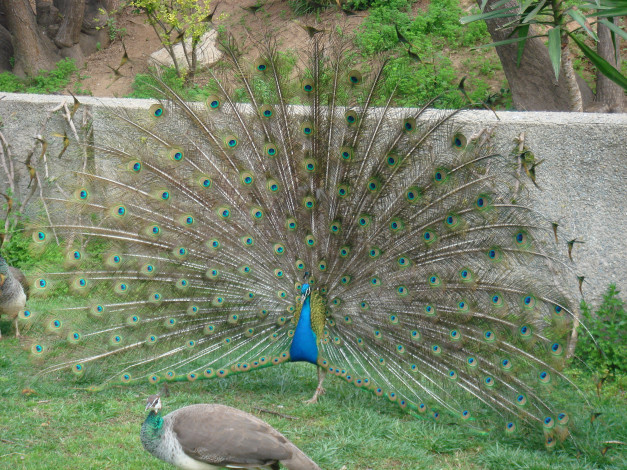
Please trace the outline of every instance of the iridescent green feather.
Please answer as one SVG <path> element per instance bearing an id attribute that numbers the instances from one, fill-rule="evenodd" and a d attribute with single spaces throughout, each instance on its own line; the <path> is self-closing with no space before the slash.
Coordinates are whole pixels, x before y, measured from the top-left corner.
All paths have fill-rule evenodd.
<path id="1" fill-rule="evenodd" d="M 486 132 L 474 136 L 454 123 L 456 112 L 395 108 L 393 87 L 384 86 L 388 61 L 360 66 L 346 36 L 315 34 L 301 70 L 290 70 L 272 37 L 263 38 L 247 56 L 230 36 L 221 42 L 226 63 L 210 70 L 212 95 L 204 104 L 186 102 L 162 82 L 163 101 L 140 113 L 113 110 L 110 124 L 121 129 L 104 142 L 82 144 L 96 153 L 103 167 L 58 180 L 65 193 L 47 195 L 54 224 L 43 221 L 32 229 L 33 251 L 45 250 L 58 237 L 66 252 L 64 266 L 32 278 L 31 294 L 50 299 L 70 285 L 70 300 L 28 316 L 34 337 L 30 351 L 43 376 L 67 369 L 75 380 L 95 386 L 221 377 L 285 363 L 301 309 L 300 290 L 304 274 L 310 272 L 312 328 L 319 342 L 319 365 L 348 383 L 386 398 L 408 412 L 434 420 L 474 421 L 512 433 L 528 425 L 540 429 L 550 445 L 568 435 L 568 411 L 554 405 L 561 386 L 572 386 L 562 371 L 578 300 L 565 280 L 570 267 L 556 252 L 549 223 L 525 206 L 512 162 L 495 151 Z M 236 90 L 248 103 L 236 103 Z"/>

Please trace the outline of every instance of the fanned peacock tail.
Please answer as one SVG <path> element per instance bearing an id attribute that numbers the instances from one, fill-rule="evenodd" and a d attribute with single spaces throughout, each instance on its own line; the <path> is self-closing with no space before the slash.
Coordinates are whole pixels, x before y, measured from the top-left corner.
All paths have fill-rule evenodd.
<path id="1" fill-rule="evenodd" d="M 387 60 L 360 68 L 342 36 L 316 34 L 298 77 L 270 38 L 256 44 L 254 64 L 229 37 L 222 44 L 227 64 L 212 70 L 215 93 L 204 105 L 188 104 L 162 82 L 163 101 L 141 117 L 113 111 L 127 135 L 113 137 L 114 145 L 93 148 L 107 166 L 93 173 L 78 171 L 65 197 L 48 198 L 49 206 L 75 217 L 34 228 L 33 245 L 42 249 L 59 236 L 67 250 L 65 269 L 38 277 L 34 289 L 45 296 L 68 284 L 75 302 L 37 315 L 47 334 L 31 347 L 45 374 L 67 369 L 97 385 L 224 376 L 288 361 L 297 321 L 306 301 L 320 366 L 343 380 L 387 398 L 410 412 L 438 419 L 443 411 L 464 421 L 497 416 L 497 424 L 510 433 L 525 423 L 545 428 L 548 446 L 567 435 L 568 410 L 556 409 L 551 398 L 568 379 L 560 372 L 575 310 L 570 296 L 562 291 L 564 266 L 551 247 L 551 225 L 522 203 L 512 155 L 500 155 L 491 148 L 489 132 L 464 136 L 451 119 L 456 112 L 394 108 L 394 89 L 386 81 Z"/>

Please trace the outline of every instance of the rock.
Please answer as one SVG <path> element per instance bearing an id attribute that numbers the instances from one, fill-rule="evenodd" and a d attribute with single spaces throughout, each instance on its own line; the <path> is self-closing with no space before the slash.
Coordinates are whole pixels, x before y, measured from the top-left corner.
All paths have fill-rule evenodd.
<path id="1" fill-rule="evenodd" d="M 86 56 L 91 55 L 97 51 L 108 47 L 111 41 L 109 27 L 109 16 L 107 12 L 100 7 L 100 3 L 95 3 L 87 2 L 79 41 L 82 52 Z"/>
<path id="2" fill-rule="evenodd" d="M 607 104 L 603 103 L 596 102 L 592 102 L 592 103 L 585 107 L 584 110 L 585 112 L 594 113 L 606 113 L 610 112 L 610 108 Z"/>
<path id="3" fill-rule="evenodd" d="M 76 67 L 80 69 L 84 66 L 85 62 L 85 56 L 82 51 L 80 44 L 74 44 L 72 47 L 59 48 L 58 53 L 64 58 L 70 58 L 74 60 Z"/>
<path id="4" fill-rule="evenodd" d="M 202 36 L 197 47 L 197 68 L 201 68 L 206 67 L 218 61 L 222 57 L 222 52 L 216 48 L 217 30 L 211 30 Z M 164 66 L 175 66 L 172 58 L 166 48 L 163 48 L 151 54 L 148 60 L 149 65 L 155 66 L 159 65 Z M 172 46 L 177 63 L 180 69 L 185 70 L 189 69 L 188 63 L 185 57 L 182 43 Z M 191 38 L 185 39 L 185 46 L 190 55 L 189 59 L 191 63 Z"/>

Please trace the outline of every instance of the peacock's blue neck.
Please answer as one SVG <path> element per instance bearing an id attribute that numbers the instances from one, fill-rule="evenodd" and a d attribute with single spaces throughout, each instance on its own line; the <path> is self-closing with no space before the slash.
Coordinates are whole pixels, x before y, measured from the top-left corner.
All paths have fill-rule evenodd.
<path id="1" fill-rule="evenodd" d="M 295 330 L 290 349 L 290 361 L 305 361 L 313 364 L 317 364 L 318 355 L 317 338 L 311 326 L 311 313 L 310 296 L 307 294 L 302 306 L 298 323 Z"/>
<path id="2" fill-rule="evenodd" d="M 159 413 L 151 410 L 141 427 L 140 439 L 145 449 L 152 453 L 158 446 L 163 433 L 163 419 Z"/>

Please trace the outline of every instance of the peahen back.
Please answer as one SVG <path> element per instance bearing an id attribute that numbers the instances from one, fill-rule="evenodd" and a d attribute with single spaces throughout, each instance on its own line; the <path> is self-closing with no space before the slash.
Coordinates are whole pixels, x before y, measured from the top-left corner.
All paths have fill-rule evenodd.
<path id="1" fill-rule="evenodd" d="M 456 112 L 394 108 L 394 86 L 387 82 L 388 60 L 361 66 L 348 46 L 348 38 L 316 33 L 296 72 L 269 37 L 242 52 L 231 37 L 222 42 L 226 62 L 212 71 L 215 93 L 203 104 L 188 104 L 162 82 L 163 100 L 141 116 L 111 111 L 126 135 L 111 137 L 115 145 L 93 147 L 105 166 L 91 173 L 79 171 L 62 184 L 68 197 L 48 198 L 52 213 L 72 213 L 43 223 L 33 231 L 33 246 L 43 249 L 58 236 L 67 251 L 65 268 L 35 280 L 36 291 L 49 295 L 51 308 L 36 314 L 47 333 L 30 348 L 45 374 L 67 369 L 93 385 L 219 377 L 287 362 L 302 304 L 300 291 L 305 281 L 311 286 L 311 329 L 319 351 L 318 364 L 345 381 L 383 396 L 412 413 L 438 419 L 443 414 L 464 420 L 485 419 L 510 433 L 525 424 L 545 429 L 549 446 L 567 435 L 568 410 L 554 407 L 552 397 L 568 379 L 561 372 L 574 313 L 572 297 L 563 291 L 565 266 L 555 252 L 550 224 L 523 203 L 516 157 L 498 154 L 491 146 L 489 132 L 467 136 L 453 123 Z M 62 305 L 52 303 L 53 295 L 68 286 L 74 299 Z"/>

